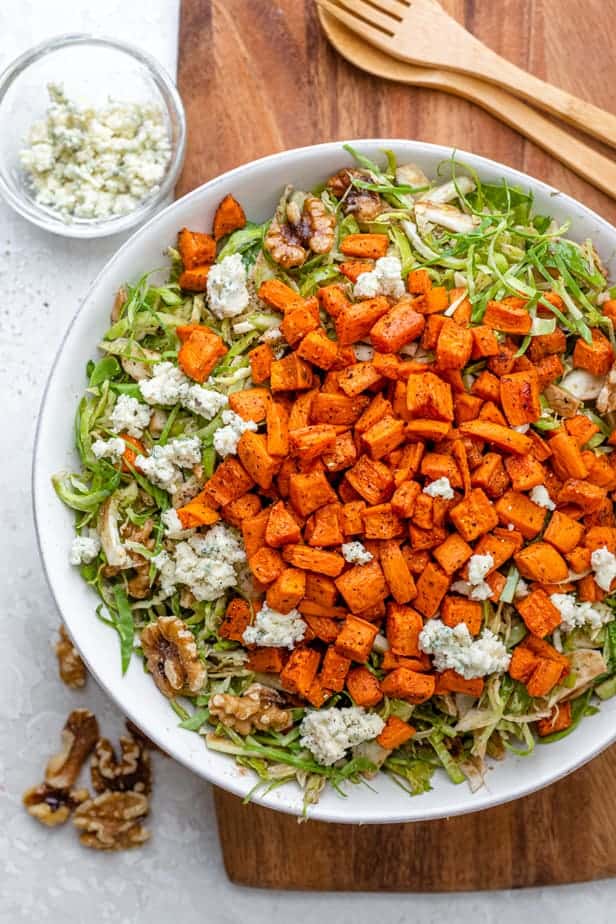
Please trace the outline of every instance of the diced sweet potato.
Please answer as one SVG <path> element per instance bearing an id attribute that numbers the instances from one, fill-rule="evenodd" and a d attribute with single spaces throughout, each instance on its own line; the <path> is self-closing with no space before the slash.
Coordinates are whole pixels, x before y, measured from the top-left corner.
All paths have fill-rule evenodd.
<path id="1" fill-rule="evenodd" d="M 206 327 L 195 327 L 190 335 L 183 343 L 178 353 L 178 365 L 188 377 L 201 384 L 206 380 L 222 356 L 227 353 L 227 348 L 220 337 L 213 331 Z"/>
<path id="2" fill-rule="evenodd" d="M 331 577 L 337 577 L 343 569 L 345 563 L 342 556 L 334 552 L 322 550 L 299 544 L 285 546 L 283 552 L 284 560 L 296 567 L 304 570 L 313 571 Z"/>
<path id="3" fill-rule="evenodd" d="M 218 630 L 218 634 L 222 638 L 239 642 L 243 642 L 243 633 L 250 624 L 252 617 L 250 606 L 247 601 L 240 598 L 234 598 L 228 605 L 226 609 L 225 614 Z"/>
<path id="4" fill-rule="evenodd" d="M 510 478 L 505 470 L 501 456 L 496 453 L 491 452 L 486 454 L 478 467 L 474 469 L 471 475 L 471 483 L 473 487 L 477 487 L 483 489 L 489 497 L 493 498 L 500 497 L 510 485 Z"/>
<path id="5" fill-rule="evenodd" d="M 416 595 L 416 587 L 413 577 L 410 572 L 405 558 L 397 542 L 390 540 L 382 543 L 380 550 L 380 564 L 391 594 L 397 603 L 404 604 L 412 600 Z"/>
<path id="6" fill-rule="evenodd" d="M 355 397 L 372 386 L 380 380 L 380 376 L 371 362 L 357 362 L 340 371 L 337 376 L 337 380 L 340 388 L 348 397 Z"/>
<path id="7" fill-rule="evenodd" d="M 313 375 L 309 364 L 294 352 L 278 360 L 274 360 L 271 366 L 270 377 L 270 385 L 272 392 L 311 389 L 313 382 Z"/>
<path id="8" fill-rule="evenodd" d="M 317 298 L 320 306 L 329 316 L 334 318 L 339 314 L 341 309 L 350 303 L 342 287 L 337 284 L 333 284 L 317 289 Z"/>
<path id="9" fill-rule="evenodd" d="M 345 540 L 342 529 L 342 506 L 338 503 L 332 503 L 319 508 L 310 518 L 304 531 L 304 538 L 310 546 L 323 547 L 339 545 Z"/>
<path id="10" fill-rule="evenodd" d="M 434 676 L 413 671 L 406 668 L 400 667 L 388 673 L 381 683 L 382 692 L 387 696 L 405 700 L 414 704 L 420 704 L 427 701 L 434 695 L 436 684 Z"/>
<path id="11" fill-rule="evenodd" d="M 437 313 L 445 311 L 449 304 L 448 292 L 444 286 L 432 286 L 424 295 L 422 302 L 418 302 L 418 309 L 427 314 Z"/>
<path id="12" fill-rule="evenodd" d="M 531 362 L 536 363 L 547 356 L 555 354 L 564 354 L 566 350 L 566 338 L 562 329 L 557 328 L 550 334 L 536 336 L 532 337 L 528 350 L 528 354 Z"/>
<path id="13" fill-rule="evenodd" d="M 224 520 L 231 525 L 239 529 L 243 520 L 256 516 L 260 511 L 262 506 L 260 498 L 256 494 L 250 493 L 246 493 L 236 500 L 231 502 L 221 509 L 221 515 Z"/>
<path id="14" fill-rule="evenodd" d="M 333 607 L 337 597 L 337 590 L 334 581 L 326 576 L 310 572 L 306 572 L 306 590 L 305 595 L 306 599 L 317 603 L 325 607 Z"/>
<path id="15" fill-rule="evenodd" d="M 433 556 L 446 574 L 451 575 L 462 567 L 470 558 L 473 553 L 472 547 L 457 533 L 451 533 L 443 543 L 434 549 Z"/>
<path id="16" fill-rule="evenodd" d="M 361 515 L 363 522 L 365 539 L 384 540 L 388 540 L 400 536 L 404 533 L 404 527 L 401 521 L 393 512 L 391 504 L 387 503 L 368 507 L 362 511 Z"/>
<path id="17" fill-rule="evenodd" d="M 335 362 L 338 354 L 338 348 L 336 343 L 328 338 L 326 333 L 321 329 L 317 329 L 311 331 L 304 336 L 297 348 L 297 355 L 321 369 L 329 370 Z"/>
<path id="18" fill-rule="evenodd" d="M 347 675 L 351 666 L 351 659 L 341 654 L 332 646 L 329 646 L 325 653 L 320 674 L 320 680 L 324 688 L 328 689 L 334 692 L 341 692 L 344 688 Z"/>
<path id="19" fill-rule="evenodd" d="M 269 391 L 265 388 L 249 388 L 232 393 L 229 397 L 229 407 L 244 420 L 249 420 L 259 423 L 266 419 L 268 405 L 271 403 L 271 397 Z"/>
<path id="20" fill-rule="evenodd" d="M 450 318 L 446 318 L 440 330 L 436 347 L 436 362 L 439 369 L 446 370 L 450 369 L 457 370 L 463 369 L 470 360 L 473 342 L 470 329 L 462 327 Z"/>
<path id="21" fill-rule="evenodd" d="M 386 502 L 390 497 L 393 491 L 393 478 L 388 467 L 379 461 L 372 460 L 367 455 L 362 455 L 354 466 L 347 472 L 346 477 L 349 483 L 368 504 L 375 505 Z"/>
<path id="22" fill-rule="evenodd" d="M 363 534 L 363 522 L 361 514 L 366 507 L 365 501 L 361 500 L 357 501 L 351 501 L 343 505 L 342 510 L 342 526 L 345 537 L 349 537 Z"/>
<path id="23" fill-rule="evenodd" d="M 284 313 L 303 306 L 306 300 L 297 292 L 280 280 L 273 278 L 263 281 L 257 293 L 259 298 L 269 306 Z"/>
<path id="24" fill-rule="evenodd" d="M 585 515 L 592 514 L 599 510 L 604 504 L 606 497 L 605 489 L 599 487 L 579 479 L 569 478 L 558 493 L 556 500 L 559 505 L 567 504 L 571 504 L 582 509 Z"/>
<path id="25" fill-rule="evenodd" d="M 471 328 L 472 346 L 471 358 L 475 360 L 492 357 L 498 354 L 499 350 L 499 346 L 498 341 L 491 328 L 486 325 L 481 325 Z"/>
<path id="26" fill-rule="evenodd" d="M 360 612 L 383 601 L 387 595 L 387 588 L 382 570 L 378 561 L 374 560 L 366 564 L 353 566 L 338 577 L 335 583 L 351 612 L 356 613 Z"/>
<path id="27" fill-rule="evenodd" d="M 374 269 L 374 260 L 349 260 L 338 264 L 338 268 L 341 274 L 354 283 L 356 282 L 362 273 L 369 272 Z"/>
<path id="28" fill-rule="evenodd" d="M 282 572 L 284 566 L 280 554 L 274 550 L 265 546 L 261 546 L 248 560 L 250 569 L 257 580 L 262 584 L 266 585 L 272 583 Z"/>
<path id="29" fill-rule="evenodd" d="M 214 524 L 220 517 L 216 510 L 211 506 L 210 497 L 205 491 L 201 491 L 199 494 L 186 504 L 176 510 L 177 515 L 181 522 L 184 529 L 195 528 Z"/>
<path id="30" fill-rule="evenodd" d="M 284 338 L 290 346 L 294 347 L 298 345 L 303 338 L 309 333 L 316 330 L 320 327 L 320 320 L 318 306 L 315 301 L 307 300 L 304 305 L 290 310 L 286 312 L 280 326 L 280 330 Z"/>
<path id="31" fill-rule="evenodd" d="M 248 652 L 248 658 L 246 665 L 248 669 L 257 673 L 266 673 L 279 674 L 284 667 L 285 659 L 285 649 L 273 647 L 260 647 L 256 649 Z"/>
<path id="32" fill-rule="evenodd" d="M 366 662 L 372 650 L 372 646 L 378 631 L 377 627 L 365 620 L 355 615 L 350 615 L 346 619 L 340 630 L 335 643 L 336 651 L 346 657 L 361 663 Z"/>
<path id="33" fill-rule="evenodd" d="M 417 593 L 413 602 L 416 609 L 426 618 L 431 618 L 436 614 L 442 601 L 450 586 L 450 577 L 436 564 L 430 562 L 417 580 Z"/>
<path id="34" fill-rule="evenodd" d="M 309 462 L 326 453 L 334 450 L 336 442 L 336 430 L 331 424 L 314 424 L 289 431 L 289 443 L 291 454 L 299 457 L 302 463 Z"/>
<path id="35" fill-rule="evenodd" d="M 576 340 L 573 355 L 573 367 L 584 369 L 594 375 L 603 376 L 607 374 L 611 367 L 614 360 L 614 352 L 609 341 L 601 331 L 595 328 L 591 332 L 593 343 L 589 344 L 580 337 Z"/>
<path id="36" fill-rule="evenodd" d="M 370 339 L 376 350 L 389 354 L 398 353 L 402 347 L 418 338 L 422 334 L 425 324 L 425 319 L 415 308 L 415 299 L 405 298 L 392 307 L 386 314 L 382 316 L 370 330 Z"/>
<path id="37" fill-rule="evenodd" d="M 213 263 L 216 257 L 216 244 L 214 239 L 210 235 L 200 232 L 190 230 L 184 227 L 180 231 L 178 235 L 178 248 L 182 261 L 185 270 L 192 270 L 205 265 Z"/>
<path id="38" fill-rule="evenodd" d="M 506 525 L 511 524 L 522 533 L 526 539 L 533 539 L 542 531 L 545 520 L 546 510 L 533 502 L 524 494 L 511 490 L 505 493 L 494 505 L 500 522 Z"/>
<path id="39" fill-rule="evenodd" d="M 358 454 L 355 442 L 351 431 L 346 431 L 341 434 L 336 435 L 335 443 L 334 447 L 331 451 L 323 453 L 322 458 L 323 463 L 327 471 L 331 473 L 342 471 L 350 467 L 356 462 Z"/>
<path id="40" fill-rule="evenodd" d="M 301 535 L 297 522 L 287 509 L 283 501 L 279 501 L 269 508 L 269 517 L 267 523 L 265 534 L 265 541 L 270 547 L 278 548 L 284 545 L 297 543 L 300 541 Z"/>
<path id="41" fill-rule="evenodd" d="M 225 506 L 240 497 L 253 487 L 254 481 L 242 465 L 234 457 L 228 457 L 219 464 L 214 473 L 206 483 L 203 490 L 210 502 L 215 506 Z"/>
<path id="42" fill-rule="evenodd" d="M 279 460 L 275 457 L 271 456 L 267 450 L 267 441 L 265 435 L 246 430 L 240 437 L 237 450 L 240 461 L 250 476 L 262 489 L 266 490 L 270 488 L 274 477 L 279 467 Z"/>
<path id="43" fill-rule="evenodd" d="M 541 659 L 532 674 L 527 684 L 527 689 L 530 696 L 535 697 L 543 697 L 548 695 L 561 678 L 562 672 L 560 665 L 556 662 L 548 660 Z"/>
<path id="44" fill-rule="evenodd" d="M 306 697 L 309 692 L 318 670 L 320 659 L 320 653 L 316 650 L 305 646 L 294 650 L 280 674 L 280 680 L 283 688 L 288 691 Z"/>
<path id="45" fill-rule="evenodd" d="M 505 459 L 505 468 L 511 480 L 514 491 L 528 491 L 534 487 L 545 483 L 546 471 L 543 465 L 532 455 L 526 455 L 524 456 L 511 456 Z"/>
<path id="46" fill-rule="evenodd" d="M 410 375 L 407 384 L 407 405 L 409 412 L 413 418 L 426 418 L 432 420 L 449 422 L 454 419 L 452 393 L 451 386 L 432 373 L 426 372 L 422 374 Z"/>
<path id="47" fill-rule="evenodd" d="M 556 549 L 544 541 L 538 541 L 528 546 L 513 556 L 522 577 L 545 584 L 551 584 L 565 581 L 568 576 L 567 564 Z"/>
<path id="48" fill-rule="evenodd" d="M 530 632 L 538 637 L 542 638 L 551 633 L 560 625 L 561 617 L 559 610 L 555 607 L 547 593 L 540 588 L 536 588 L 525 597 L 515 601 L 515 605 Z"/>
<path id="49" fill-rule="evenodd" d="M 340 250 L 344 255 L 353 257 L 373 259 L 377 259 L 386 255 L 389 243 L 387 234 L 373 233 L 361 233 L 359 234 L 349 234 L 343 239 L 340 245 Z"/>
<path id="50" fill-rule="evenodd" d="M 387 750 L 394 750 L 400 747 L 409 740 L 416 732 L 415 728 L 394 715 L 390 715 L 387 720 L 385 726 L 380 734 L 376 738 L 377 743 L 383 748 Z"/>
<path id="51" fill-rule="evenodd" d="M 284 614 L 290 613 L 299 603 L 305 595 L 306 581 L 305 572 L 295 568 L 285 568 L 268 588 L 266 596 L 267 602 L 271 609 Z"/>
<path id="52" fill-rule="evenodd" d="M 334 425 L 352 426 L 358 419 L 369 403 L 369 398 L 362 395 L 354 397 L 349 397 L 343 394 L 319 392 L 312 401 L 310 416 L 311 421 L 315 423 L 324 423 Z"/>
<path id="53" fill-rule="evenodd" d="M 397 488 L 392 497 L 391 502 L 393 512 L 398 516 L 404 518 L 410 518 L 413 514 L 416 501 L 421 489 L 419 484 L 414 481 L 405 481 Z"/>
<path id="54" fill-rule="evenodd" d="M 536 724 L 538 735 L 544 737 L 563 731 L 570 727 L 572 722 L 571 701 L 560 703 L 554 707 L 550 716 L 539 720 Z"/>
<path id="55" fill-rule="evenodd" d="M 477 419 L 462 423 L 459 429 L 461 434 L 488 442 L 505 452 L 523 455 L 531 451 L 532 443 L 530 438 L 523 434 L 501 425 L 488 421 Z"/>
<path id="56" fill-rule="evenodd" d="M 300 516 L 308 516 L 320 507 L 337 501 L 336 495 L 323 471 L 318 470 L 307 473 L 291 474 L 289 481 L 289 496 L 293 507 Z"/>
<path id="57" fill-rule="evenodd" d="M 392 654 L 408 657 L 421 657 L 418 638 L 423 626 L 423 619 L 417 611 L 408 606 L 390 602 L 387 606 L 386 634 Z"/>
<path id="58" fill-rule="evenodd" d="M 267 343 L 263 343 L 252 349 L 248 354 L 252 379 L 255 384 L 260 384 L 266 381 L 270 376 L 271 366 L 274 359 L 274 354 L 271 346 Z"/>
<path id="59" fill-rule="evenodd" d="M 500 377 L 500 399 L 503 410 L 510 426 L 515 427 L 536 421 L 541 415 L 541 406 L 539 398 L 539 386 L 536 374 L 531 370 L 523 372 L 516 372 Z"/>
<path id="60" fill-rule="evenodd" d="M 329 645 L 334 643 L 339 631 L 340 623 L 332 618 L 305 612 L 305 603 L 313 603 L 310 601 L 302 601 L 298 608 L 311 633 L 317 638 Z"/>
<path id="61" fill-rule="evenodd" d="M 436 675 L 436 694 L 439 695 L 450 693 L 459 693 L 478 698 L 482 695 L 484 688 L 484 680 L 482 677 L 467 679 L 452 669 L 448 669 L 441 673 Z"/>
<path id="62" fill-rule="evenodd" d="M 350 670 L 347 676 L 346 683 L 347 690 L 356 705 L 363 707 L 369 707 L 374 706 L 382 700 L 383 696 L 378 679 L 369 669 L 361 665 Z"/>
<path id="63" fill-rule="evenodd" d="M 544 534 L 544 539 L 556 548 L 561 553 L 571 552 L 575 547 L 579 545 L 584 535 L 584 526 L 560 511 L 556 510 L 552 515 Z"/>
<path id="64" fill-rule="evenodd" d="M 366 338 L 374 324 L 389 311 L 389 303 L 385 297 L 378 296 L 374 298 L 354 303 L 344 307 L 335 318 L 335 327 L 338 342 L 340 346 L 349 346 Z"/>
<path id="65" fill-rule="evenodd" d="M 479 634 L 482 624 L 482 608 L 480 603 L 461 597 L 451 595 L 447 595 L 444 599 L 441 606 L 441 619 L 448 626 L 452 628 L 461 623 L 466 624 L 471 635 L 475 636 Z"/>
<path id="66" fill-rule="evenodd" d="M 427 269 L 426 268 L 412 270 L 407 277 L 407 287 L 409 292 L 415 294 L 424 294 L 432 288 L 432 282 Z"/>
<path id="67" fill-rule="evenodd" d="M 246 551 L 247 558 L 250 559 L 258 550 L 266 545 L 266 530 L 271 510 L 267 509 L 255 516 L 244 519 L 241 524 L 242 537 Z"/>
<path id="68" fill-rule="evenodd" d="M 499 331 L 516 335 L 524 335 L 529 333 L 532 325 L 532 319 L 526 307 L 522 307 L 515 304 L 506 304 L 505 302 L 489 301 L 483 319 L 483 324 Z"/>
<path id="69" fill-rule="evenodd" d="M 583 479 L 588 475 L 588 470 L 584 461 L 581 450 L 575 438 L 563 430 L 551 438 L 548 442 L 549 447 L 552 453 L 551 464 L 557 476 L 563 480 L 570 478 Z"/>
<path id="70" fill-rule="evenodd" d="M 230 234 L 234 231 L 243 228 L 246 224 L 246 216 L 241 205 L 232 195 L 228 194 L 222 200 L 219 204 L 214 215 L 213 226 L 214 239 L 217 241 Z"/>
<path id="71" fill-rule="evenodd" d="M 464 499 L 450 510 L 449 515 L 456 528 L 464 540 L 470 542 L 494 528 L 498 523 L 498 515 L 495 508 L 481 488 L 474 488 Z"/>

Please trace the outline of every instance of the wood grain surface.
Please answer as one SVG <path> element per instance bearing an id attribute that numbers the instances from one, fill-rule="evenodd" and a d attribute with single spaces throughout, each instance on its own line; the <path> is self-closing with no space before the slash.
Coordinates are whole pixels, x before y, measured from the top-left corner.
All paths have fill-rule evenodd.
<path id="1" fill-rule="evenodd" d="M 323 141 L 361 137 L 405 137 L 456 146 L 522 169 L 574 196 L 616 224 L 616 203 L 484 111 L 467 102 L 439 92 L 393 84 L 362 73 L 335 53 L 323 36 L 312 0 L 181 0 L 179 85 L 188 115 L 188 156 L 176 193 L 180 195 L 229 168 L 276 151 Z M 605 794 L 616 791 L 616 747 L 580 771 L 540 793 L 499 808 L 443 821 L 391 826 L 346 826 L 309 822 L 298 828 L 297 819 L 255 806 L 245 806 L 235 797 L 217 789 L 216 801 L 223 856 L 229 877 L 237 883 L 267 888 L 426 892 L 505 888 L 581 881 L 616 875 L 616 806 Z M 616 15 L 616 0 L 586 0 L 583 12 L 576 0 L 443 0 L 443 6 L 486 44 L 520 66 L 610 111 L 614 111 L 612 33 Z"/>

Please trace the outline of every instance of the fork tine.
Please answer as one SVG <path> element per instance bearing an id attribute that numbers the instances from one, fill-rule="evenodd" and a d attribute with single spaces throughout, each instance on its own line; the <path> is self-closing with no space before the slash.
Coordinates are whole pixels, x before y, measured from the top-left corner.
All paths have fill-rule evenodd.
<path id="1" fill-rule="evenodd" d="M 387 48 L 387 40 L 391 37 L 375 26 L 370 25 L 360 18 L 345 11 L 341 6 L 328 0 L 316 0 L 318 6 L 330 14 L 336 19 L 341 22 L 350 30 L 354 33 L 364 38 L 368 42 L 382 48 Z"/>
<path id="2" fill-rule="evenodd" d="M 374 27 L 391 36 L 394 32 L 399 21 L 381 12 L 374 6 L 364 0 L 337 0 L 337 4 L 346 9 L 357 18 L 361 17 L 365 21 Z"/>

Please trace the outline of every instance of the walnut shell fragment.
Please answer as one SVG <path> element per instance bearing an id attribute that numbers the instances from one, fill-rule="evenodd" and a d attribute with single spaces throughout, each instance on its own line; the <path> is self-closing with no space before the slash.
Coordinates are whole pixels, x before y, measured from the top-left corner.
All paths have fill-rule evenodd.
<path id="1" fill-rule="evenodd" d="M 45 776 L 45 782 L 51 787 L 58 789 L 69 789 L 75 784 L 84 762 L 92 751 L 99 736 L 98 722 L 93 714 L 87 709 L 77 709 L 70 713 L 66 721 L 61 737 L 62 750 L 48 761 Z"/>
<path id="2" fill-rule="evenodd" d="M 131 737 L 120 736 L 121 757 L 119 761 L 113 747 L 108 739 L 100 738 L 97 743 L 90 764 L 91 779 L 94 789 L 99 793 L 107 791 L 133 791 L 148 795 L 151 791 L 151 767 L 149 755 L 138 741 Z"/>
<path id="3" fill-rule="evenodd" d="M 107 791 L 93 799 L 88 800 L 78 807 L 73 818 L 75 826 L 83 832 L 80 837 L 80 842 L 87 847 L 103 850 L 121 850 L 139 846 L 149 839 L 150 833 L 139 823 L 149 812 L 148 797 L 141 793 L 131 792 L 113 792 Z"/>
<path id="4" fill-rule="evenodd" d="M 199 657 L 194 636 L 182 620 L 173 616 L 163 616 L 144 628 L 141 633 L 141 643 L 148 667 L 156 684 L 162 693 L 169 698 L 183 694 L 194 694 L 200 691 L 206 679 L 206 669 Z"/>
<path id="5" fill-rule="evenodd" d="M 41 823 L 49 827 L 54 827 L 65 823 L 75 808 L 90 798 L 88 790 L 83 788 L 66 790 L 54 788 L 44 783 L 26 790 L 22 797 L 22 801 L 29 814 Z"/>
<path id="6" fill-rule="evenodd" d="M 372 178 L 368 172 L 355 168 L 345 168 L 328 179 L 327 189 L 337 198 L 342 200 L 342 210 L 345 215 L 352 214 L 361 222 L 373 221 L 383 209 L 384 204 L 378 192 L 358 188 L 352 185 L 352 178 L 364 179 L 369 182 Z"/>
<path id="7" fill-rule="evenodd" d="M 277 691 L 258 683 L 254 683 L 249 686 L 243 695 L 239 696 L 231 694 L 221 693 L 214 694 L 209 701 L 210 718 L 236 731 L 244 737 L 256 729 L 266 731 L 273 730 L 282 731 L 291 727 L 293 719 L 291 710 L 280 708 L 284 701 Z"/>
<path id="8" fill-rule="evenodd" d="M 59 638 L 55 645 L 55 651 L 57 658 L 60 677 L 65 684 L 71 688 L 76 689 L 84 688 L 87 678 L 87 673 L 85 665 L 67 633 L 64 625 L 61 624 L 59 630 Z"/>

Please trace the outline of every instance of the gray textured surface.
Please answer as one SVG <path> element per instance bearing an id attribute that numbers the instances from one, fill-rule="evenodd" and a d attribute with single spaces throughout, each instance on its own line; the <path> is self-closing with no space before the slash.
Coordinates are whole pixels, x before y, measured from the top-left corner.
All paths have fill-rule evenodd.
<path id="1" fill-rule="evenodd" d="M 39 564 L 31 515 L 29 473 L 36 416 L 45 379 L 62 333 L 92 278 L 119 243 L 118 239 L 92 243 L 68 242 L 37 231 L 0 204 L 0 387 L 3 419 L 3 489 L 0 501 L 2 583 L 4 587 L 0 631 L 0 923 L 24 921 L 76 924 L 89 920 L 122 924 L 174 921 L 188 924 L 291 919 L 298 924 L 316 921 L 362 924 L 377 919 L 393 923 L 411 920 L 427 924 L 453 918 L 460 922 L 541 922 L 551 917 L 563 924 L 592 921 L 601 924 L 612 920 L 616 903 L 616 882 L 525 892 L 423 897 L 261 893 L 230 886 L 223 873 L 209 786 L 185 770 L 156 754 L 151 843 L 143 850 L 107 856 L 81 848 L 71 826 L 51 832 L 31 820 L 20 806 L 21 791 L 41 779 L 44 762 L 57 746 L 59 732 L 68 711 L 81 703 L 95 711 L 106 734 L 115 735 L 122 729 L 122 717 L 91 680 L 83 693 L 72 693 L 58 681 L 52 646 L 58 619 Z M 0 4 L 0 69 L 14 55 L 43 38 L 64 31 L 93 30 L 137 41 L 173 68 L 175 64 L 177 0 L 102 0 L 97 4 L 79 0 L 4 0 Z"/>

